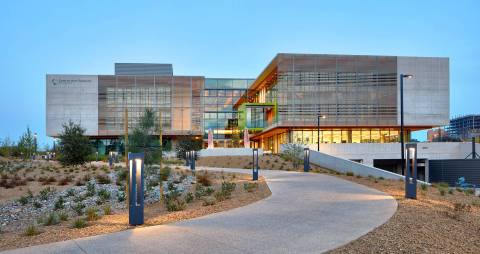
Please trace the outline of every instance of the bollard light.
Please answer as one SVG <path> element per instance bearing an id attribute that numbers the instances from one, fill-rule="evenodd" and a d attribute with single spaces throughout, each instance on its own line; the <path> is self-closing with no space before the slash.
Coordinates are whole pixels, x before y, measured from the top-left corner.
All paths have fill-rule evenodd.
<path id="1" fill-rule="evenodd" d="M 188 163 L 190 163 L 189 159 L 190 161 L 189 155 L 189 151 L 185 151 L 185 162 L 186 164 L 184 165 L 188 167 L 190 164 Z"/>
<path id="2" fill-rule="evenodd" d="M 195 151 L 190 151 L 190 169 L 193 171 L 195 171 Z"/>
<path id="3" fill-rule="evenodd" d="M 130 180 L 129 189 L 129 225 L 142 225 L 144 222 L 144 182 L 143 178 L 144 166 L 144 153 L 128 153 L 129 167 L 129 182 Z"/>
<path id="4" fill-rule="evenodd" d="M 412 199 L 416 199 L 417 185 L 417 144 L 415 143 L 409 143 L 411 144 L 406 144 L 405 150 L 406 156 L 407 154 L 406 161 L 401 163 L 406 163 L 405 180 L 405 197 L 408 198 Z"/>
<path id="5" fill-rule="evenodd" d="M 259 149 L 255 148 L 253 150 L 253 166 L 252 170 L 253 180 L 254 181 L 258 180 L 258 172 L 259 168 L 258 161 L 258 150 Z"/>
<path id="6" fill-rule="evenodd" d="M 309 163 L 310 157 L 310 152 L 309 148 L 304 148 L 304 172 L 309 172 L 310 168 L 310 161 Z"/>

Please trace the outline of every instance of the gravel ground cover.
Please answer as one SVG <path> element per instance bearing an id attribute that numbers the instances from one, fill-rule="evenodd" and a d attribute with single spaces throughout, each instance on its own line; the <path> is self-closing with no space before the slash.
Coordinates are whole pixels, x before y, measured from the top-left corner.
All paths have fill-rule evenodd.
<path id="1" fill-rule="evenodd" d="M 404 199 L 404 181 L 395 181 L 370 178 L 358 178 L 354 176 L 341 175 L 340 177 L 384 192 L 394 197 L 398 203 L 398 210 L 389 221 L 376 229 L 356 240 L 344 246 L 329 252 L 330 253 L 480 253 L 480 198 L 475 196 L 470 191 L 447 187 L 442 184 L 435 184 L 429 187 L 419 185 L 417 192 L 417 200 Z"/>
<path id="2" fill-rule="evenodd" d="M 22 179 L 30 176 L 35 179 L 9 189 L 0 187 L 0 191 L 17 189 L 17 193 L 12 192 L 13 197 L 4 195 L 0 207 L 0 250 L 24 247 L 129 229 L 128 222 L 128 212 L 125 206 L 125 183 L 126 169 L 120 166 L 110 169 L 105 169 L 103 164 L 91 165 L 70 171 L 52 163 L 16 161 L 8 163 L 0 173 L 6 174 L 9 181 L 19 174 Z M 254 202 L 270 195 L 270 191 L 263 178 L 257 184 L 250 182 L 250 175 L 219 172 L 208 172 L 198 171 L 195 176 L 185 166 L 175 165 L 168 165 L 163 168 L 155 165 L 145 168 L 145 226 L 156 225 L 197 217 L 242 206 Z M 56 178 L 60 178 L 63 174 L 72 175 L 74 182 L 59 186 L 55 183 L 44 185 L 37 180 L 42 170 Z M 100 177 L 91 172 L 100 172 Z M 44 168 L 51 167 L 51 172 Z M 28 173 L 23 174 L 28 168 Z M 81 184 L 76 184 L 77 179 Z M 162 185 L 160 189 L 160 178 Z"/>

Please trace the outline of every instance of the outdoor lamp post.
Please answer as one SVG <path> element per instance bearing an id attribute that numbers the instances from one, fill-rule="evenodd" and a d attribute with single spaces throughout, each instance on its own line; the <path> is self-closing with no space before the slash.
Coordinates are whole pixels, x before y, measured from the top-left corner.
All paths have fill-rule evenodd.
<path id="1" fill-rule="evenodd" d="M 129 179 L 130 183 L 128 187 L 129 187 L 129 225 L 140 225 L 144 223 L 144 182 L 143 178 L 144 166 L 144 153 L 128 153 L 129 169 Z"/>
<path id="2" fill-rule="evenodd" d="M 258 163 L 258 150 L 259 149 L 255 148 L 253 150 L 253 167 L 252 169 L 253 181 L 257 181 L 258 179 L 258 172 L 259 168 Z"/>
<path id="3" fill-rule="evenodd" d="M 405 175 L 405 197 L 408 198 L 412 199 L 416 199 L 417 177 L 417 144 L 415 143 L 409 143 L 411 144 L 406 144 L 406 148 L 405 151 L 407 154 L 407 158 L 405 162 L 407 166 L 406 168 Z"/>
<path id="4" fill-rule="evenodd" d="M 413 78 L 413 75 L 407 74 L 400 74 L 400 118 L 401 116 L 400 123 L 400 132 L 401 152 L 401 159 L 402 163 L 401 166 L 402 170 L 402 174 L 405 175 L 405 167 L 404 160 L 405 162 L 404 147 L 404 111 L 403 92 L 403 83 L 405 78 L 409 79 Z"/>
<path id="5" fill-rule="evenodd" d="M 310 149 L 308 148 L 304 148 L 304 172 L 308 172 L 310 169 L 310 164 L 309 160 L 310 154 Z"/>
<path id="6" fill-rule="evenodd" d="M 327 117 L 324 115 L 317 115 L 317 151 L 319 151 L 320 147 L 320 118 L 324 119 Z"/>
<path id="7" fill-rule="evenodd" d="M 34 159 L 35 159 L 37 151 L 37 134 L 35 131 L 34 136 Z"/>

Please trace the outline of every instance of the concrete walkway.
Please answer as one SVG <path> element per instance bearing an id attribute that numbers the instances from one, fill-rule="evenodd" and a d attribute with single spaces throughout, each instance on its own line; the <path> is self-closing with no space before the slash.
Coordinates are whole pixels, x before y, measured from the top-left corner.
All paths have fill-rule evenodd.
<path id="1" fill-rule="evenodd" d="M 5 253 L 173 253 L 320 253 L 343 245 L 367 233 L 388 220 L 396 212 L 397 204 L 392 197 L 378 191 L 334 177 L 320 174 L 262 170 L 259 174 L 265 176 L 273 194 L 268 198 L 252 204 L 232 210 L 172 224 L 148 227 L 50 244 L 10 251 Z M 225 171 L 251 173 L 251 170 L 233 169 L 225 169 Z"/>

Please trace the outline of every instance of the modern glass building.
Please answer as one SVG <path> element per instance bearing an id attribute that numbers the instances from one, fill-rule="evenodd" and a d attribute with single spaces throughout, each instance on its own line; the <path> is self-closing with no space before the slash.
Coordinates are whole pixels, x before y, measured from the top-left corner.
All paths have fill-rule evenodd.
<path id="1" fill-rule="evenodd" d="M 256 79 L 206 78 L 202 76 L 174 76 L 171 64 L 147 64 L 123 63 L 115 65 L 115 75 L 46 75 L 47 107 L 47 136 L 56 137 L 61 132 L 63 123 L 72 120 L 81 124 L 101 152 L 123 149 L 119 137 L 124 134 L 124 115 L 128 111 L 128 126 L 131 131 L 146 108 L 152 108 L 157 114 L 161 111 L 164 140 L 174 146 L 177 139 L 182 136 L 192 136 L 198 139 L 203 139 L 206 147 L 208 131 L 212 130 L 215 147 L 243 147 L 243 129 L 248 128 L 252 145 L 277 153 L 281 144 L 294 142 L 305 144 L 328 143 L 382 143 L 399 141 L 399 108 L 399 74 L 412 74 L 414 78 L 406 81 L 404 86 L 406 139 L 414 131 L 447 124 L 449 113 L 449 58 L 296 54 L 278 54 Z"/>
<path id="2" fill-rule="evenodd" d="M 382 143 L 399 141 L 400 110 L 399 103 L 399 77 L 401 73 L 414 75 L 414 79 L 405 81 L 405 123 L 406 127 L 405 138 L 409 139 L 411 131 L 426 129 L 448 123 L 449 103 L 448 58 L 430 58 L 383 56 L 319 55 L 307 54 L 278 54 L 257 78 L 248 91 L 234 106 L 239 112 L 239 129 L 247 128 L 252 131 L 251 139 L 255 145 L 274 152 L 279 152 L 280 144 L 289 143 L 314 144 L 319 143 Z"/>

